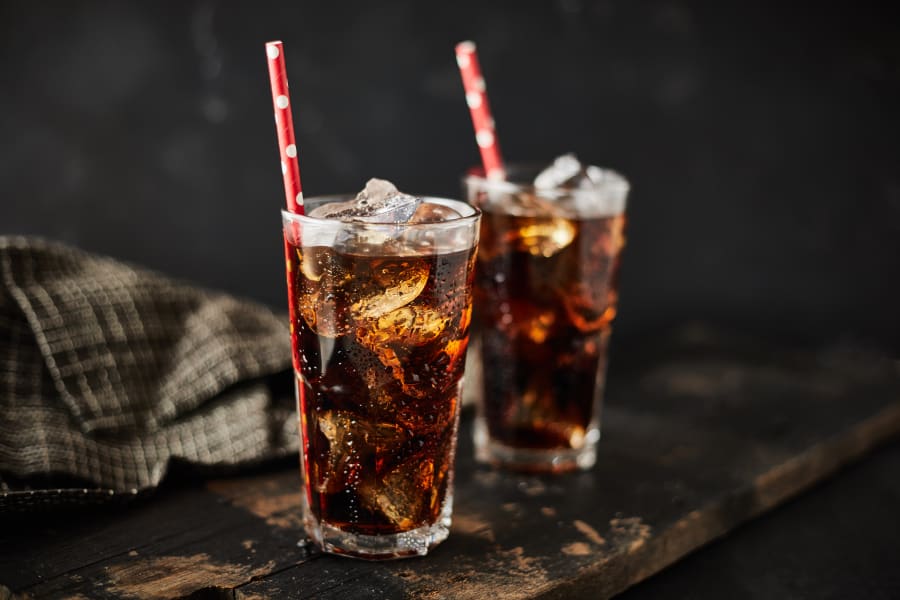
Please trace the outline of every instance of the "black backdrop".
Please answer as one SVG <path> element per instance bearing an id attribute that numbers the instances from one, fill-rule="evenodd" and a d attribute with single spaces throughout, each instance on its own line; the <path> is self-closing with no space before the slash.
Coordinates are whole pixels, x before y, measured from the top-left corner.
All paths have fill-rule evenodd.
<path id="1" fill-rule="evenodd" d="M 695 318 L 790 337 L 865 340 L 900 348 L 900 19 L 889 3 L 830 3 L 565 0 L 554 2 L 213 2 L 44 2 L 5 0 L 0 12 L 0 233 L 34 233 L 143 264 L 176 276 L 282 307 L 284 296 L 278 210 L 283 202 L 263 43 L 281 37 L 285 42 L 306 194 L 358 190 L 369 176 L 391 178 L 405 191 L 459 196 L 459 173 L 478 160 L 453 54 L 453 43 L 469 38 L 477 40 L 505 156 L 511 160 L 547 159 L 566 150 L 621 171 L 634 182 L 618 335 L 629 337 Z"/>

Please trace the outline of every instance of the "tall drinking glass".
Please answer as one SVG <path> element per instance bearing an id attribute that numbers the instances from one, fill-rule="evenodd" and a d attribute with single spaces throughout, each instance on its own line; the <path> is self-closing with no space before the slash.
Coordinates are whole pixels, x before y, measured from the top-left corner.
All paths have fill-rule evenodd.
<path id="1" fill-rule="evenodd" d="M 373 559 L 423 555 L 448 536 L 453 500 L 453 468 L 463 375 L 472 306 L 472 285 L 480 212 L 459 201 L 425 198 L 431 217 L 415 223 L 370 223 L 317 218 L 282 212 L 284 233 L 289 246 L 290 309 L 299 415 L 304 524 L 313 542 L 328 552 Z M 349 200 L 350 196 L 307 198 L 307 215 L 324 203 Z"/>
<path id="2" fill-rule="evenodd" d="M 625 208 L 629 185 L 621 175 L 606 169 L 593 185 L 571 188 L 536 189 L 532 183 L 541 168 L 509 165 L 506 180 L 487 180 L 480 169 L 473 169 L 463 181 L 468 202 L 482 210 L 481 235 L 476 272 L 476 320 L 480 328 L 483 378 L 475 427 L 477 459 L 520 470 L 553 472 L 588 468 L 595 464 L 610 331 L 616 312 L 620 252 L 624 244 Z"/>

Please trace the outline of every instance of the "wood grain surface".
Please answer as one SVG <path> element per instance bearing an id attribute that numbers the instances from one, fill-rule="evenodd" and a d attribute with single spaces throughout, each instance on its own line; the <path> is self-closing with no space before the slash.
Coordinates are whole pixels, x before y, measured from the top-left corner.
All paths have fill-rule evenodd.
<path id="1" fill-rule="evenodd" d="M 895 361 L 849 346 L 789 351 L 748 339 L 719 336 L 701 328 L 656 342 L 652 348 L 622 349 L 613 357 L 598 465 L 588 472 L 559 476 L 523 476 L 476 465 L 472 458 L 471 415 L 464 415 L 457 469 L 454 521 L 450 538 L 425 558 L 376 563 L 322 555 L 297 544 L 303 536 L 298 513 L 299 483 L 295 464 L 275 465 L 249 476 L 197 483 L 180 476 L 150 498 L 132 505 L 91 510 L 0 516 L 0 597 L 145 598 L 454 598 L 489 599 L 609 597 L 646 578 L 699 547 L 795 495 L 900 432 L 900 369 Z"/>

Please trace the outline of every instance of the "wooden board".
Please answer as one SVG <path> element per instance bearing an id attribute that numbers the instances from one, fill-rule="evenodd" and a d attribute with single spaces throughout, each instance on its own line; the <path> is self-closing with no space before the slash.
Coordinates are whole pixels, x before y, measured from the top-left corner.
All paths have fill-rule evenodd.
<path id="1" fill-rule="evenodd" d="M 496 471 L 472 462 L 471 415 L 465 415 L 457 467 L 456 504 L 451 537 L 426 558 L 377 563 L 320 555 L 296 545 L 302 534 L 297 513 L 299 490 L 295 464 L 283 464 L 252 476 L 199 483 L 174 482 L 151 498 L 134 505 L 89 511 L 0 517 L 0 584 L 22 597 L 147 598 L 333 598 L 382 597 L 490 599 L 608 597 L 657 572 L 689 552 L 789 498 L 900 432 L 900 366 L 894 361 L 852 348 L 786 351 L 751 340 L 718 336 L 695 328 L 669 340 L 614 350 L 598 465 L 589 472 L 560 476 L 523 476 Z"/>

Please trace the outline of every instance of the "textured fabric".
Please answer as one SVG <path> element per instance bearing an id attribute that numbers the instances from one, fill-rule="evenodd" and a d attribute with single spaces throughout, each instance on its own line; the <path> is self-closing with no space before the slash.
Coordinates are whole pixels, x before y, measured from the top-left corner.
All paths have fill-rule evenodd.
<path id="1" fill-rule="evenodd" d="M 0 509 L 48 502 L 89 501 L 123 494 L 135 494 L 158 485 L 172 458 L 200 465 L 228 466 L 285 455 L 297 449 L 294 403 L 289 393 L 273 394 L 273 385 L 290 379 L 290 350 L 286 319 L 261 306 L 196 288 L 132 266 L 67 247 L 30 238 L 0 237 Z M 81 490 L 54 490 L 53 481 L 85 481 Z"/>

